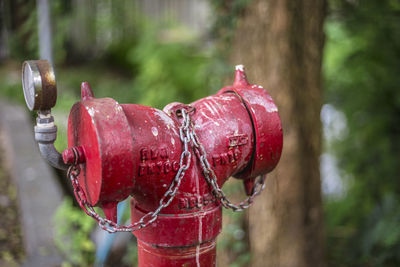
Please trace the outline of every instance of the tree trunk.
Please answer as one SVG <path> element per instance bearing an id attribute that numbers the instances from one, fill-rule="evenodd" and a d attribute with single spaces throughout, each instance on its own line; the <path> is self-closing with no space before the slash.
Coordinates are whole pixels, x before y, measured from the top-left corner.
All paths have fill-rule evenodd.
<path id="1" fill-rule="evenodd" d="M 277 168 L 267 179 L 265 192 L 257 198 L 249 213 L 250 248 L 252 257 L 252 266 L 324 266 L 323 235 L 321 190 L 319 166 L 319 158 L 321 150 L 321 134 L 320 111 L 322 103 L 321 72 L 322 53 L 324 40 L 323 25 L 325 14 L 325 0 L 253 0 L 245 11 L 236 31 L 231 59 L 233 63 L 246 65 L 249 81 L 262 85 L 272 96 L 278 106 L 283 125 L 284 137 L 283 153 Z"/>

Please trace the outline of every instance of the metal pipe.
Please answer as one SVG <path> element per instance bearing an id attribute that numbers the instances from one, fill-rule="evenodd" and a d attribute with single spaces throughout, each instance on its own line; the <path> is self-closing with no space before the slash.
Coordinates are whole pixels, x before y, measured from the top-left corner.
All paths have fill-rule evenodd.
<path id="1" fill-rule="evenodd" d="M 57 128 L 54 123 L 54 119 L 48 111 L 38 111 L 37 123 L 34 129 L 35 135 L 35 139 L 38 144 L 40 152 L 43 158 L 52 166 L 59 169 L 65 170 L 69 167 L 64 162 L 62 156 L 56 149 L 54 145 L 57 135 Z"/>

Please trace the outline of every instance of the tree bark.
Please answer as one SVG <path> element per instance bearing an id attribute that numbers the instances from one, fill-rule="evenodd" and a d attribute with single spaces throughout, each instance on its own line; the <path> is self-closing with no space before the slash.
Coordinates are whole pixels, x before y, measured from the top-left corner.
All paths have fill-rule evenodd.
<path id="1" fill-rule="evenodd" d="M 283 153 L 277 168 L 267 179 L 265 192 L 257 198 L 249 213 L 250 250 L 252 257 L 252 266 L 324 266 L 323 234 L 321 190 L 319 166 L 319 158 L 321 150 L 321 132 L 320 113 L 322 102 L 321 69 L 322 53 L 324 40 L 323 25 L 325 14 L 325 0 L 253 0 L 239 21 L 235 36 L 231 59 L 232 63 L 246 65 L 249 81 L 262 85 L 272 96 L 278 106 L 283 125 L 284 139 Z"/>

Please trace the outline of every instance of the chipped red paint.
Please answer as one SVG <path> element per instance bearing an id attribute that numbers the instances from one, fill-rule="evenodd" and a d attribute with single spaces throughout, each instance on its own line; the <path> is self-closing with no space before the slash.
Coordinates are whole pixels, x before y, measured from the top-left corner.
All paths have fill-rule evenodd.
<path id="1" fill-rule="evenodd" d="M 155 210 L 179 168 L 179 162 L 182 151 L 182 145 L 179 135 L 180 118 L 175 113 L 184 105 L 180 103 L 172 103 L 166 106 L 163 111 L 145 106 L 133 104 L 120 104 L 110 98 L 95 98 L 88 83 L 82 83 L 82 100 L 74 105 L 69 116 L 68 131 L 69 150 L 64 151 L 64 160 L 69 162 L 73 159 L 71 147 L 78 147 L 81 171 L 79 180 L 91 205 L 102 207 L 107 218 L 116 221 L 117 203 L 132 195 L 132 221 L 137 221 L 147 212 Z M 194 108 L 190 115 L 196 132 L 207 153 L 207 158 L 217 177 L 220 187 L 231 176 L 242 179 L 247 193 L 251 193 L 255 177 L 271 171 L 279 161 L 282 147 L 282 129 L 277 109 L 269 94 L 261 86 L 248 84 L 243 68 L 238 66 L 234 84 L 220 90 L 217 94 L 199 100 L 189 105 Z M 139 266 L 215 266 L 215 240 L 221 229 L 221 205 L 214 197 L 203 175 L 201 166 L 192 152 L 192 162 L 173 201 L 160 214 L 155 222 L 139 231 L 134 232 L 138 240 Z"/>

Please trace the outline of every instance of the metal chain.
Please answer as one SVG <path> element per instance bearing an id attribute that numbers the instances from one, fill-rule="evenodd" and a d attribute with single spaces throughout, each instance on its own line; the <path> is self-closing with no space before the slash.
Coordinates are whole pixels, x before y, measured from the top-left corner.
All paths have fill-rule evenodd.
<path id="1" fill-rule="evenodd" d="M 100 216 L 88 202 L 85 194 L 81 186 L 79 185 L 78 178 L 80 171 L 77 158 L 76 156 L 74 164 L 69 167 L 67 175 L 71 180 L 74 190 L 75 196 L 80 206 L 85 212 L 88 215 L 96 220 L 102 229 L 110 233 L 121 232 L 130 232 L 139 230 L 147 226 L 156 220 L 161 210 L 169 205 L 174 198 L 179 188 L 186 171 L 190 167 L 191 161 L 191 154 L 189 150 L 189 144 L 191 139 L 190 134 L 190 118 L 186 110 L 182 109 L 180 113 L 183 119 L 182 124 L 179 128 L 180 138 L 184 147 L 180 159 L 179 168 L 168 189 L 160 200 L 158 208 L 154 211 L 149 212 L 143 216 L 136 222 L 129 225 L 119 225 L 106 218 Z"/>
<path id="2" fill-rule="evenodd" d="M 192 142 L 192 147 L 201 164 L 203 170 L 203 174 L 208 184 L 211 186 L 212 192 L 225 208 L 235 211 L 241 211 L 249 207 L 252 203 L 255 197 L 260 194 L 265 187 L 265 175 L 259 177 L 256 181 L 251 195 L 243 201 L 236 205 L 231 202 L 219 186 L 217 182 L 217 178 L 207 159 L 207 154 L 203 146 L 199 141 L 198 137 L 194 129 L 194 125 L 191 121 L 189 114 L 193 109 L 189 106 L 188 112 L 184 107 L 179 112 L 179 116 L 183 117 L 182 124 L 179 128 L 180 138 L 183 144 L 183 150 L 180 159 L 179 168 L 168 189 L 160 200 L 158 208 L 154 211 L 149 212 L 143 216 L 136 222 L 129 225 L 119 225 L 106 218 L 100 216 L 88 202 L 84 192 L 78 181 L 80 170 L 78 163 L 78 154 L 73 151 L 75 156 L 75 163 L 68 168 L 67 176 L 71 179 L 75 196 L 79 204 L 86 214 L 95 219 L 101 228 L 109 233 L 122 232 L 129 232 L 136 231 L 145 227 L 154 222 L 163 208 L 167 207 L 173 200 L 179 188 L 186 171 L 190 167 L 191 161 L 191 154 L 189 150 L 189 143 Z"/>
<path id="3" fill-rule="evenodd" d="M 216 174 L 211 167 L 207 159 L 207 154 L 203 146 L 199 140 L 197 135 L 192 125 L 192 129 L 190 133 L 194 151 L 201 164 L 203 170 L 203 174 L 206 180 L 211 187 L 212 188 L 212 192 L 216 198 L 220 200 L 221 204 L 226 208 L 235 211 L 241 211 L 250 207 L 253 202 L 254 198 L 262 192 L 265 187 L 265 175 L 260 176 L 256 181 L 254 185 L 252 194 L 247 198 L 241 202 L 235 205 L 227 198 L 225 194 L 219 186 L 217 180 Z"/>

